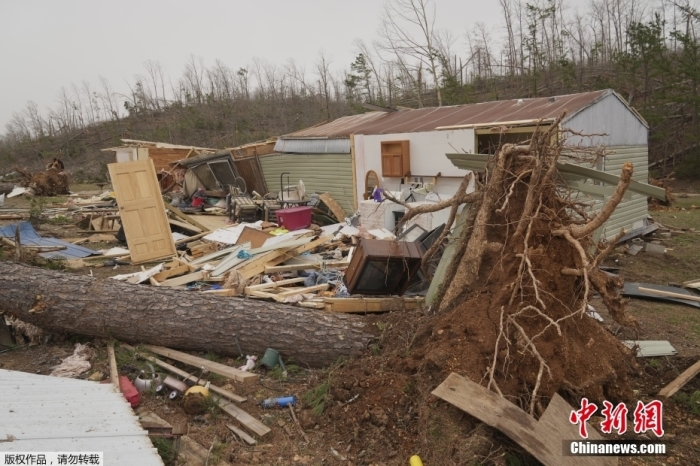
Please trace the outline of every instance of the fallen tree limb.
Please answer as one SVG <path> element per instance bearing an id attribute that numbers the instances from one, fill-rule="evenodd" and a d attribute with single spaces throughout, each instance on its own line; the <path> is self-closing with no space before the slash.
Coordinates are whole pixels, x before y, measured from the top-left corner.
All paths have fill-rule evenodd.
<path id="1" fill-rule="evenodd" d="M 360 317 L 325 313 L 285 305 L 239 298 L 219 297 L 179 290 L 127 284 L 111 280 L 52 271 L 9 262 L 0 262 L 0 310 L 51 332 L 79 334 L 120 340 L 132 343 L 145 343 L 186 350 L 209 351 L 229 355 L 239 355 L 233 335 L 237 335 L 242 351 L 251 354 L 261 354 L 270 346 L 287 358 L 316 367 L 331 364 L 341 357 L 359 355 L 375 337 L 365 330 L 368 326 Z M 42 312 L 29 313 L 40 300 Z"/>

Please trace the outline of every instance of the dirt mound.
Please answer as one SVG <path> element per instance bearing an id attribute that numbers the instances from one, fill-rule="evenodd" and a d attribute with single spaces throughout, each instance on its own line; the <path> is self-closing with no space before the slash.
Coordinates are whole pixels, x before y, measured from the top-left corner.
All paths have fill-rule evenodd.
<path id="1" fill-rule="evenodd" d="M 36 196 L 53 196 L 70 194 L 69 188 L 70 182 L 69 173 L 55 169 L 32 173 L 26 170 L 16 169 L 24 178 L 21 183 L 21 186 L 31 188 Z"/>

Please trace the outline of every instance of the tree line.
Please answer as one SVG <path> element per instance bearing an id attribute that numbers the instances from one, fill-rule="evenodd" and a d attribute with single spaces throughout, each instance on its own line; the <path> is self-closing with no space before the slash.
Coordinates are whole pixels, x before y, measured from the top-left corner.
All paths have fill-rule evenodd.
<path id="1" fill-rule="evenodd" d="M 324 51 L 308 67 L 292 60 L 280 65 L 257 59 L 244 67 L 231 67 L 219 60 L 207 66 L 200 57 L 189 56 L 181 76 L 173 81 L 159 61 L 144 62 L 144 72 L 132 80 L 126 93 L 117 93 L 104 77 L 95 85 L 85 81 L 60 90 L 57 105 L 43 112 L 34 101 L 15 113 L 0 139 L 0 164 L 33 163 L 57 154 L 76 159 L 87 158 L 123 137 L 211 147 L 230 147 L 290 132 L 347 114 L 365 111 L 365 104 L 397 108 L 453 105 L 501 99 L 544 96 L 606 88 L 616 89 L 650 123 L 650 159 L 662 177 L 682 162 L 687 173 L 699 174 L 700 156 L 700 43 L 696 34 L 700 16 L 691 0 L 589 0 L 587 4 L 566 0 L 498 0 L 502 14 L 497 27 L 478 21 L 465 32 L 435 28 L 437 18 L 450 12 L 438 10 L 435 0 L 390 0 L 385 3 L 376 37 L 370 42 L 359 40 L 352 44 L 357 54 L 352 64 L 335 64 Z"/>

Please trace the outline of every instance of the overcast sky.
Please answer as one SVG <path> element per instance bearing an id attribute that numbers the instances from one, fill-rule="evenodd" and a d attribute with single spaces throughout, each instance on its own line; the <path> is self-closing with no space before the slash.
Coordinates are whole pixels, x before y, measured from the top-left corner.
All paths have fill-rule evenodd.
<path id="1" fill-rule="evenodd" d="M 100 75 L 106 77 L 117 92 L 125 92 L 134 75 L 146 73 L 143 64 L 148 59 L 160 62 L 174 83 L 180 76 L 189 55 L 201 56 L 208 67 L 218 58 L 233 69 L 244 67 L 256 57 L 281 65 L 291 58 L 310 69 L 321 48 L 331 57 L 333 69 L 348 67 L 356 55 L 353 45 L 355 38 L 370 42 L 376 38 L 383 0 L 170 0 L 166 1 L 132 0 L 111 1 L 77 0 L 0 0 L 0 134 L 15 111 L 20 111 L 30 99 L 37 102 L 42 111 L 54 106 L 60 88 L 87 81 L 97 86 Z M 478 21 L 494 24 L 500 23 L 500 10 L 496 0 L 437 0 L 437 28 L 450 29 L 459 38 L 458 45 L 462 50 L 466 43 L 465 34 L 469 26 Z M 494 30 L 494 36 L 500 37 L 500 31 Z"/>

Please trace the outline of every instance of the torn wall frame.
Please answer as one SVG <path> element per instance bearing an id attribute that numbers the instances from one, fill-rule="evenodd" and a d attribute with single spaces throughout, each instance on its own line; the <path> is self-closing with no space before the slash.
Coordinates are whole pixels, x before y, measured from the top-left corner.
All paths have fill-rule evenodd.
<path id="1" fill-rule="evenodd" d="M 569 181 L 577 181 L 575 189 L 593 196 L 610 195 L 614 192 L 614 188 L 620 180 L 619 176 L 569 163 L 557 162 L 557 170 L 562 176 L 560 182 L 569 186 Z M 491 156 L 486 154 L 449 154 L 445 154 L 455 166 L 466 170 L 479 171 L 484 171 Z M 665 189 L 632 180 L 628 189 L 629 192 L 666 201 Z M 608 185 L 609 194 L 605 186 L 585 185 L 587 178 Z"/>

